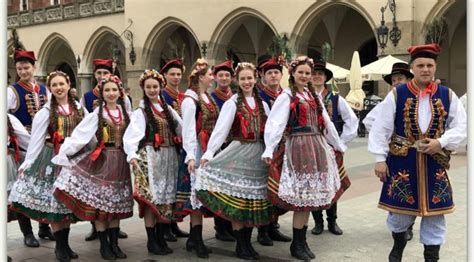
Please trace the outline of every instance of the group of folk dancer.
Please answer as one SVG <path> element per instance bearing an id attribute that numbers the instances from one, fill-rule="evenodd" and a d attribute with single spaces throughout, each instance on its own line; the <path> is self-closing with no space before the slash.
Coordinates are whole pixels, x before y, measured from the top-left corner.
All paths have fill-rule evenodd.
<path id="1" fill-rule="evenodd" d="M 333 77 L 322 58 L 298 57 L 288 64 L 289 88 L 281 88 L 282 59 L 270 56 L 259 57 L 257 66 L 247 62 L 240 62 L 235 69 L 230 60 L 211 67 L 205 59 L 198 59 L 191 68 L 188 78 L 188 88 L 184 94 L 178 88 L 185 70 L 181 59 L 171 59 L 158 71 L 149 68 L 141 74 L 138 84 L 144 93 L 135 111 L 124 94 L 121 79 L 113 74 L 113 60 L 97 59 L 93 61 L 97 85 L 77 102 L 69 92 L 71 83 L 67 74 L 57 71 L 50 73 L 44 87 L 34 80 L 35 60 L 34 52 L 16 50 L 14 59 L 19 80 L 8 88 L 8 162 L 10 218 L 19 220 L 26 245 L 37 247 L 28 218 L 39 221 L 56 242 L 55 254 L 59 262 L 79 258 L 69 245 L 70 224 L 79 221 L 93 221 L 93 229 L 87 239 L 100 238 L 99 255 L 106 260 L 126 258 L 117 241 L 127 235 L 120 230 L 120 220 L 133 216 L 133 199 L 139 204 L 139 216 L 143 218 L 148 239 L 146 248 L 151 254 L 166 255 L 173 252 L 166 243 L 187 236 L 186 249 L 195 252 L 199 258 L 208 258 L 212 250 L 202 241 L 203 217 L 214 216 L 216 236 L 219 240 L 236 242 L 235 255 L 243 259 L 259 259 L 259 254 L 251 244 L 252 228 L 258 227 L 258 243 L 271 246 L 276 241 L 291 242 L 289 253 L 298 260 L 310 260 L 316 258 L 305 239 L 310 211 L 316 223 L 311 233 L 320 235 L 324 228 L 322 210 L 326 210 L 329 231 L 340 236 L 342 231 L 336 222 L 338 197 L 351 185 L 343 167 L 343 156 L 349 142 L 357 135 L 358 119 L 345 100 L 335 92 L 326 88 L 324 84 Z M 385 80 L 394 87 L 382 103 L 373 110 L 364 121 L 369 130 L 369 150 L 376 158 L 375 173 L 383 183 L 379 206 L 389 211 L 387 223 L 395 241 L 388 260 L 400 262 L 416 216 L 422 216 L 420 240 L 425 246 L 425 261 L 438 261 L 440 247 L 445 238 L 444 214 L 454 211 L 452 192 L 446 171 L 449 167 L 449 154 L 465 137 L 465 113 L 456 95 L 448 88 L 433 82 L 439 48 L 436 44 L 410 47 L 412 75 L 407 64 L 396 64 Z M 279 231 L 278 216 L 293 210 L 293 235 L 290 239 Z M 186 215 L 190 215 L 190 234 L 181 231 L 177 225 Z M 239 85 L 234 92 L 230 87 L 233 80 Z M 208 93 L 215 80 L 217 86 L 214 92 Z"/>

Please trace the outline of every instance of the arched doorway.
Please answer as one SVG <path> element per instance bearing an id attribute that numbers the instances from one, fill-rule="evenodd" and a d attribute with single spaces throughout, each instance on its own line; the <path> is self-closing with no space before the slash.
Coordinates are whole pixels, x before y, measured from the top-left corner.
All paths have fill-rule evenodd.
<path id="1" fill-rule="evenodd" d="M 71 83 L 71 88 L 76 88 L 76 80 L 75 73 L 73 69 L 68 63 L 64 62 L 57 66 L 56 70 L 57 70 L 61 71 L 65 73 L 69 76 Z"/>

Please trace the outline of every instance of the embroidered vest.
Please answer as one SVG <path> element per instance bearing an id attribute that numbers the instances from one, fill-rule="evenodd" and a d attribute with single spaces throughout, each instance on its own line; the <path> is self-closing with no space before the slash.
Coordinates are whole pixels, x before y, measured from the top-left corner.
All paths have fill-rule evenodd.
<path id="1" fill-rule="evenodd" d="M 307 93 L 310 98 L 309 100 L 298 98 L 300 97 L 293 98 L 288 94 L 291 98 L 290 109 L 290 115 L 287 128 L 290 134 L 297 133 L 320 133 L 319 129 L 319 125 L 325 123 L 318 123 L 317 109 L 317 105 L 315 100 L 310 93 Z"/>
<path id="2" fill-rule="evenodd" d="M 263 140 L 264 128 L 265 123 L 266 119 L 261 119 L 261 116 L 258 105 L 256 104 L 254 109 L 250 108 L 245 99 L 244 99 L 242 108 L 241 112 L 236 112 L 233 123 L 230 133 L 230 140 L 237 140 L 247 142 L 254 142 L 259 140 Z"/>
<path id="3" fill-rule="evenodd" d="M 229 94 L 225 94 L 221 91 L 222 92 L 217 91 L 217 88 L 215 91 L 211 93 L 211 95 L 219 109 L 222 109 L 223 104 L 232 96 L 232 92 L 229 92 Z M 229 89 L 230 91 L 230 86 Z"/>
<path id="4" fill-rule="evenodd" d="M 205 152 L 207 148 L 207 144 L 209 140 L 211 134 L 215 126 L 219 114 L 219 110 L 217 106 L 213 101 L 211 97 L 206 93 L 205 93 L 208 98 L 209 103 L 205 103 L 202 99 L 197 100 L 193 97 L 189 96 L 195 103 L 196 107 L 196 116 L 195 114 L 196 122 L 196 127 L 197 137 L 201 146 L 202 152 Z"/>
<path id="5" fill-rule="evenodd" d="M 168 88 L 165 88 L 161 90 L 161 94 L 167 105 L 168 104 L 169 105 L 181 116 L 181 104 L 184 98 L 185 97 L 183 92 L 179 91 L 177 92 Z"/>
<path id="6" fill-rule="evenodd" d="M 174 146 L 175 144 L 172 138 L 173 136 L 170 129 L 166 116 L 164 112 L 160 112 L 159 114 L 154 114 L 154 119 L 150 120 L 148 119 L 144 109 L 141 109 L 144 115 L 146 120 L 146 126 L 145 137 L 140 141 L 139 148 L 141 148 L 147 145 L 152 145 L 157 151 L 161 147 L 165 147 Z M 160 141 L 159 145 L 155 145 L 155 134 L 159 134 Z M 158 130 L 153 130 L 153 125 L 152 127 L 151 121 L 155 121 L 157 126 L 158 126 Z"/>
<path id="7" fill-rule="evenodd" d="M 338 110 L 339 96 L 339 94 L 334 94 L 331 92 L 329 92 L 325 95 L 324 100 L 324 104 L 329 116 L 331 120 L 335 126 L 339 136 L 342 134 L 344 122 Z"/>
<path id="8" fill-rule="evenodd" d="M 261 83 L 258 84 L 259 90 L 259 94 L 262 100 L 263 101 L 267 103 L 270 108 L 271 109 L 277 97 L 281 94 L 282 90 L 281 88 L 280 91 L 281 92 L 275 92 L 272 90 L 270 90 Z"/>
<path id="9" fill-rule="evenodd" d="M 43 106 L 48 100 L 47 95 L 46 89 L 44 85 L 39 85 L 39 92 L 37 96 L 23 87 L 24 83 L 16 82 L 12 86 L 16 96 L 17 100 L 17 108 L 14 110 L 10 110 L 13 115 L 18 118 L 23 125 L 29 130 L 31 130 L 32 120 L 35 115 Z"/>

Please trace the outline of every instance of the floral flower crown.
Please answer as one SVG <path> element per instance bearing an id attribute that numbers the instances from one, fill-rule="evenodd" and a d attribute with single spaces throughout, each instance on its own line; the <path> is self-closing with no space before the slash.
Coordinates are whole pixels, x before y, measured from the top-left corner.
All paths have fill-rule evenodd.
<path id="1" fill-rule="evenodd" d="M 154 69 L 147 69 L 140 75 L 139 79 L 139 83 L 140 87 L 144 88 L 144 83 L 147 79 L 152 78 L 157 80 L 160 84 L 161 85 L 165 85 L 166 82 L 163 76 L 159 72 Z"/>
<path id="2" fill-rule="evenodd" d="M 237 76 L 241 71 L 245 69 L 249 69 L 253 71 L 256 75 L 256 67 L 252 63 L 246 62 L 242 62 L 238 63 L 234 71 L 235 71 L 235 76 Z"/>
<path id="3" fill-rule="evenodd" d="M 306 56 L 300 56 L 293 60 L 292 60 L 289 66 L 289 71 L 290 75 L 294 72 L 297 66 L 304 64 L 308 64 L 312 70 L 314 67 L 314 63 L 313 59 Z"/>
<path id="4" fill-rule="evenodd" d="M 120 94 L 121 94 L 120 97 L 122 98 L 124 97 L 123 84 L 121 80 L 118 76 L 114 75 L 110 75 L 110 76 L 103 77 L 100 81 L 100 88 L 101 90 L 100 95 L 102 98 L 102 91 L 106 83 L 111 82 L 115 83 L 119 88 Z"/>
<path id="5" fill-rule="evenodd" d="M 57 76 L 61 76 L 65 77 L 66 80 L 68 84 L 70 84 L 70 80 L 69 76 L 65 73 L 61 71 L 57 70 L 58 71 L 54 71 L 49 74 L 46 79 L 46 82 L 48 86 L 50 85 L 50 81 L 55 77 Z"/>
<path id="6" fill-rule="evenodd" d="M 190 74 L 190 76 L 196 76 L 197 73 L 205 69 L 209 68 L 208 61 L 202 58 L 198 58 L 200 59 L 197 59 Z"/>

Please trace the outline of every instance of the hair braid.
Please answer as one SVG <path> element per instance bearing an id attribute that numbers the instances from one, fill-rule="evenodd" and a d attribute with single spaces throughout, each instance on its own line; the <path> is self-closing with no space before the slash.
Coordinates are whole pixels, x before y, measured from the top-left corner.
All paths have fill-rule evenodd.
<path id="1" fill-rule="evenodd" d="M 102 141 L 103 137 L 103 129 L 105 126 L 105 121 L 103 117 L 103 103 L 102 96 L 100 96 L 98 100 L 99 101 L 98 120 L 98 128 L 96 132 L 96 136 L 99 143 Z"/>
<path id="2" fill-rule="evenodd" d="M 256 87 L 256 85 L 254 85 L 253 90 L 253 96 L 255 100 L 256 104 L 257 105 L 259 110 L 260 120 L 261 122 L 265 123 L 267 118 L 264 108 L 262 100 Z"/>
<path id="3" fill-rule="evenodd" d="M 316 109 L 318 118 L 320 115 L 322 118 L 323 110 L 323 105 L 322 105 L 318 95 L 316 95 L 316 92 L 310 80 L 308 83 L 308 89 L 313 97 L 316 103 Z M 318 127 L 321 132 L 322 134 L 326 126 L 322 125 L 319 125 L 318 123 Z"/>
<path id="4" fill-rule="evenodd" d="M 153 133 L 159 132 L 159 128 L 156 122 L 152 111 L 151 106 L 153 106 L 149 99 L 146 95 L 144 91 L 143 93 L 144 109 L 147 121 L 151 126 L 152 132 Z"/>
<path id="5" fill-rule="evenodd" d="M 53 94 L 51 97 L 50 107 L 49 118 L 49 133 L 52 134 L 57 130 L 58 126 L 57 127 L 58 121 L 58 104 L 55 96 Z"/>
<path id="6" fill-rule="evenodd" d="M 127 110 L 126 109 L 124 97 L 119 97 L 117 103 L 118 101 L 118 105 L 120 105 L 122 113 L 123 113 L 124 118 L 125 122 L 125 126 L 129 126 L 128 125 L 130 122 L 130 118 Z M 127 97 L 126 99 L 128 99 Z"/>
<path id="7" fill-rule="evenodd" d="M 9 117 L 7 115 L 7 128 L 8 136 L 15 136 L 14 130 L 11 122 Z"/>

